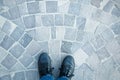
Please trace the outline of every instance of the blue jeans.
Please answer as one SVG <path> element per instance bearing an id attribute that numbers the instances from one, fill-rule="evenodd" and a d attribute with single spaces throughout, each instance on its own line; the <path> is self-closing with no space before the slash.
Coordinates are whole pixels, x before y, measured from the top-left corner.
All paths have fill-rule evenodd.
<path id="1" fill-rule="evenodd" d="M 41 77 L 41 79 L 39 80 L 54 80 L 54 77 L 53 76 L 48 74 L 48 75 Z M 57 79 L 58 80 L 70 80 L 66 77 L 64 76 Z"/>

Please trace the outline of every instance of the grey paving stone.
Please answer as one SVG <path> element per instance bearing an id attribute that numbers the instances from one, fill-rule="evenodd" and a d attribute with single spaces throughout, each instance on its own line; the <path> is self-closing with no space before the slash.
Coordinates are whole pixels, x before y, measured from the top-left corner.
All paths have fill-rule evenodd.
<path id="1" fill-rule="evenodd" d="M 12 78 L 14 79 L 12 80 L 25 80 L 25 76 L 24 72 L 17 72 L 17 74 L 16 72 Z"/>
<path id="2" fill-rule="evenodd" d="M 61 14 L 56 14 L 55 17 L 55 26 L 63 26 L 63 15 Z"/>
<path id="3" fill-rule="evenodd" d="M 86 33 L 83 31 L 79 31 L 81 30 L 77 31 L 77 35 L 76 40 L 82 42 L 84 39 L 84 37 Z"/>
<path id="4" fill-rule="evenodd" d="M 2 47 L 7 50 L 12 46 L 15 41 L 10 37 L 6 35 L 0 44 L 1 46 Z"/>
<path id="5" fill-rule="evenodd" d="M 78 0 L 78 3 L 82 4 L 81 3 L 86 5 L 90 5 L 90 1 L 92 0 Z"/>
<path id="6" fill-rule="evenodd" d="M 117 39 L 114 39 L 107 44 L 105 45 L 107 46 L 105 46 L 108 52 L 113 55 L 118 54 L 120 51 L 120 46 L 116 40 Z M 111 46 L 112 46 L 112 47 L 111 48 Z"/>
<path id="7" fill-rule="evenodd" d="M 105 41 L 108 42 L 112 40 L 113 38 L 114 40 L 114 35 L 112 31 L 113 30 L 107 29 L 101 33 L 102 36 Z"/>
<path id="8" fill-rule="evenodd" d="M 117 54 L 113 56 L 113 58 L 118 65 L 120 65 L 120 54 Z M 119 51 L 119 53 L 120 53 L 120 52 Z"/>
<path id="9" fill-rule="evenodd" d="M 34 1 L 36 0 L 26 0 L 27 2 Z"/>
<path id="10" fill-rule="evenodd" d="M 111 0 L 114 1 L 116 3 L 120 3 L 120 1 L 118 0 Z"/>
<path id="11" fill-rule="evenodd" d="M 40 27 L 42 25 L 41 20 L 41 15 L 36 15 L 35 17 L 36 21 L 35 19 L 36 23 L 36 27 Z"/>
<path id="12" fill-rule="evenodd" d="M 4 12 L 0 14 L 2 16 L 6 18 L 11 20 L 11 16 L 10 16 L 8 11 L 6 12 Z"/>
<path id="13" fill-rule="evenodd" d="M 7 51 L 1 47 L 0 48 L 0 63 L 2 61 L 7 54 Z"/>
<path id="14" fill-rule="evenodd" d="M 7 21 L 6 21 L 3 26 L 1 30 L 5 32 L 6 34 L 10 34 L 12 27 L 11 23 Z"/>
<path id="15" fill-rule="evenodd" d="M 108 25 L 112 25 L 112 23 L 116 23 L 114 22 L 118 21 L 118 18 L 114 16 L 108 14 L 102 10 L 98 9 L 97 9 L 92 13 L 92 17 L 93 19 L 98 21 L 104 24 Z"/>
<path id="16" fill-rule="evenodd" d="M 64 26 L 73 26 L 75 22 L 75 16 L 71 15 L 69 15 L 65 14 L 64 17 Z"/>
<path id="17" fill-rule="evenodd" d="M 16 44 L 11 48 L 9 52 L 14 56 L 17 58 L 19 58 L 22 54 L 24 52 L 24 48 L 19 44 L 18 43 Z"/>
<path id="18" fill-rule="evenodd" d="M 50 28 L 44 27 L 36 29 L 36 36 L 35 36 L 37 41 L 48 41 L 50 38 L 51 33 L 50 30 L 51 32 Z M 44 36 L 43 37 L 43 35 L 44 35 Z"/>
<path id="19" fill-rule="evenodd" d="M 25 70 L 25 69 L 23 65 L 19 62 L 17 62 L 9 71 L 16 72 L 20 71 L 18 72 L 23 71 Z"/>
<path id="20" fill-rule="evenodd" d="M 75 74 L 72 79 L 75 80 L 79 80 L 77 79 L 81 80 L 84 80 L 84 73 L 83 69 L 79 68 L 77 69 L 75 69 L 74 74 Z"/>
<path id="21" fill-rule="evenodd" d="M 86 80 L 93 80 L 95 78 L 94 75 L 94 70 L 93 70 L 85 63 L 81 65 L 80 68 L 83 69 L 84 73 L 83 78 Z"/>
<path id="22" fill-rule="evenodd" d="M 12 20 L 19 18 L 20 16 L 19 10 L 17 6 L 14 7 L 9 9 L 9 12 Z"/>
<path id="23" fill-rule="evenodd" d="M 73 54 L 79 49 L 81 48 L 82 44 L 80 43 L 74 42 L 73 41 L 71 50 Z"/>
<path id="24" fill-rule="evenodd" d="M 18 6 L 19 10 L 20 16 L 27 15 L 28 13 L 27 3 L 22 3 L 24 4 L 21 4 Z"/>
<path id="25" fill-rule="evenodd" d="M 93 33 L 96 35 L 98 35 L 107 29 L 108 29 L 106 25 L 101 23 L 101 24 L 98 25 L 95 32 Z"/>
<path id="26" fill-rule="evenodd" d="M 56 37 L 56 27 L 52 27 L 51 30 L 51 35 L 52 39 L 55 39 Z"/>
<path id="27" fill-rule="evenodd" d="M 33 40 L 32 42 L 31 40 L 31 42 L 27 48 L 26 49 L 25 53 L 31 55 L 32 56 L 38 53 L 41 49 L 40 50 L 41 47 L 38 42 L 37 42 Z"/>
<path id="28" fill-rule="evenodd" d="M 105 66 L 106 72 L 110 73 L 111 72 L 118 67 L 118 65 L 113 58 L 111 58 L 107 60 L 103 63 L 104 68 Z M 109 76 L 109 75 L 108 74 L 108 76 Z"/>
<path id="29" fill-rule="evenodd" d="M 71 49 L 72 45 L 72 43 L 71 42 L 63 41 L 62 40 L 61 50 L 62 52 L 67 53 L 72 53 Z"/>
<path id="30" fill-rule="evenodd" d="M 16 41 L 18 41 L 21 37 L 24 32 L 23 30 L 18 27 L 17 26 L 13 32 L 12 32 L 10 36 Z"/>
<path id="31" fill-rule="evenodd" d="M 0 47 L 0 62 L 4 59 L 7 54 L 7 52 L 4 48 Z"/>
<path id="32" fill-rule="evenodd" d="M 41 18 L 43 26 L 54 26 L 54 19 L 53 15 L 42 15 Z"/>
<path id="33" fill-rule="evenodd" d="M 73 40 L 71 41 L 75 40 L 77 31 L 76 29 L 66 28 L 65 31 L 64 39 L 69 40 Z"/>
<path id="34" fill-rule="evenodd" d="M 21 4 L 25 2 L 27 0 L 16 0 L 16 2 L 17 4 Z"/>
<path id="35" fill-rule="evenodd" d="M 110 57 L 110 55 L 106 49 L 107 48 L 102 48 L 97 51 L 96 52 L 96 53 L 98 56 L 100 60 L 102 60 L 106 58 Z"/>
<path id="36" fill-rule="evenodd" d="M 1 6 L 5 5 L 3 4 L 3 0 L 0 0 L 0 6 Z"/>
<path id="37" fill-rule="evenodd" d="M 80 14 L 80 10 L 81 6 L 79 3 L 71 2 L 69 6 L 68 14 L 69 13 L 75 15 L 79 15 Z"/>
<path id="38" fill-rule="evenodd" d="M 60 41 L 58 40 L 50 40 L 49 43 L 49 53 L 52 54 L 59 54 L 60 50 Z"/>
<path id="39" fill-rule="evenodd" d="M 49 51 L 48 42 L 46 41 L 38 43 L 40 44 L 41 48 L 40 47 L 41 51 L 49 52 L 47 51 Z"/>
<path id="40" fill-rule="evenodd" d="M 92 69 L 97 70 L 99 65 L 101 62 L 96 53 L 93 53 L 91 56 L 86 59 L 87 64 L 92 68 Z"/>
<path id="41" fill-rule="evenodd" d="M 76 27 L 81 30 L 84 30 L 86 22 L 86 18 L 82 17 L 77 17 L 76 22 Z"/>
<path id="42" fill-rule="evenodd" d="M 118 8 L 113 8 L 112 13 L 111 11 L 112 15 L 118 16 L 116 17 L 120 17 L 120 9 Z"/>
<path id="43" fill-rule="evenodd" d="M 120 46 L 120 35 L 119 35 L 115 38 L 119 44 Z"/>
<path id="44" fill-rule="evenodd" d="M 35 14 L 40 12 L 39 6 L 39 2 L 30 2 L 32 3 L 27 3 L 27 6 L 29 14 Z"/>
<path id="45" fill-rule="evenodd" d="M 53 13 L 57 12 L 58 8 L 58 2 L 56 1 L 46 1 L 46 12 L 49 13 Z"/>
<path id="46" fill-rule="evenodd" d="M 23 22 L 22 18 L 19 18 L 12 21 L 12 22 L 16 24 L 17 25 L 19 26 L 16 26 L 24 30 L 25 28 L 24 22 Z"/>
<path id="47" fill-rule="evenodd" d="M 104 0 L 91 0 L 91 4 L 97 7 L 98 9 L 100 7 L 100 3 Z"/>
<path id="48" fill-rule="evenodd" d="M 111 26 L 111 28 L 116 35 L 120 34 L 120 29 L 119 25 L 120 27 L 120 22 L 118 22 L 114 24 Z"/>
<path id="49" fill-rule="evenodd" d="M 12 1 L 8 0 L 3 0 L 4 5 L 10 7 L 12 7 L 16 5 L 16 0 L 10 0 Z"/>
<path id="50" fill-rule="evenodd" d="M 98 36 L 94 36 L 96 37 L 92 40 L 91 41 L 92 44 L 96 50 L 97 50 L 104 46 L 105 45 L 105 41 L 102 39 L 101 35 L 96 35 Z"/>
<path id="51" fill-rule="evenodd" d="M 88 42 L 86 43 L 81 47 L 84 52 L 89 56 L 91 56 L 95 51 L 91 44 Z"/>
<path id="52" fill-rule="evenodd" d="M 109 0 L 107 4 L 103 7 L 103 10 L 107 12 L 110 12 L 111 8 L 112 10 L 113 5 L 114 5 L 112 1 Z"/>
<path id="53" fill-rule="evenodd" d="M 31 65 L 28 66 L 28 69 L 32 69 L 37 70 L 38 69 L 38 65 L 37 61 L 33 61 Z"/>
<path id="54" fill-rule="evenodd" d="M 5 33 L 4 32 L 0 30 L 0 43 L 2 41 L 5 36 Z"/>
<path id="55" fill-rule="evenodd" d="M 1 77 L 0 76 L 0 80 L 12 80 L 10 75 L 6 75 Z"/>
<path id="56" fill-rule="evenodd" d="M 14 59 L 9 53 L 5 58 L 5 59 L 0 63 L 8 69 L 11 69 L 15 64 L 17 62 L 16 59 Z"/>
<path id="57" fill-rule="evenodd" d="M 106 70 L 106 69 L 103 65 L 99 65 L 98 70 L 97 68 L 96 78 L 99 80 L 108 80 L 110 75 L 109 76 L 110 71 Z"/>
<path id="58" fill-rule="evenodd" d="M 23 17 L 24 25 L 25 23 L 26 28 L 31 28 L 35 27 L 35 17 L 36 16 L 33 15 L 29 16 Z"/>
<path id="59" fill-rule="evenodd" d="M 26 76 L 27 80 L 38 80 L 38 72 L 36 71 L 34 71 L 30 70 L 32 71 L 28 71 L 24 72 L 26 73 Z"/>
<path id="60" fill-rule="evenodd" d="M 25 54 L 21 56 L 19 60 L 25 67 L 29 66 L 33 61 L 33 59 L 29 54 Z"/>
<path id="61" fill-rule="evenodd" d="M 20 40 L 19 42 L 24 48 L 28 46 L 27 45 L 32 41 L 32 36 L 31 38 L 28 34 L 24 34 L 24 35 Z"/>
<path id="62" fill-rule="evenodd" d="M 36 30 L 35 29 L 31 29 L 33 30 L 26 31 L 28 35 L 34 39 L 35 40 L 36 40 L 35 36 L 36 34 Z"/>

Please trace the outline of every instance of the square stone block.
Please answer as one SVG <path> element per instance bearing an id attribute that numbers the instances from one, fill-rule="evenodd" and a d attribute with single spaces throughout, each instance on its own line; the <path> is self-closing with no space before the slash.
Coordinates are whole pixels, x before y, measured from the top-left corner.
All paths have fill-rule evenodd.
<path id="1" fill-rule="evenodd" d="M 9 12 L 12 20 L 16 19 L 20 17 L 19 9 L 18 6 L 16 6 L 14 7 L 9 9 Z M 10 3 L 11 3 L 11 2 L 10 1 Z"/>
<path id="2" fill-rule="evenodd" d="M 116 7 L 115 9 L 114 7 L 111 13 L 116 16 L 119 17 L 120 17 L 120 9 Z"/>
<path id="3" fill-rule="evenodd" d="M 32 36 L 31 38 L 28 34 L 24 34 L 24 35 L 20 40 L 19 42 L 24 48 L 28 46 L 27 45 L 32 41 Z"/>
<path id="4" fill-rule="evenodd" d="M 19 58 L 22 54 L 24 51 L 24 49 L 20 44 L 16 43 L 10 50 L 9 52 L 11 52 L 11 54 L 17 58 Z"/>
<path id="5" fill-rule="evenodd" d="M 35 16 L 33 15 L 29 16 L 27 16 L 23 17 L 24 25 L 25 23 L 26 28 L 31 28 L 35 27 Z"/>
<path id="6" fill-rule="evenodd" d="M 58 2 L 56 1 L 46 1 L 46 12 L 49 13 L 53 13 L 57 12 L 58 8 Z"/>
<path id="7" fill-rule="evenodd" d="M 79 3 L 71 2 L 69 6 L 68 14 L 69 13 L 75 15 L 79 15 L 80 13 L 80 8 L 81 8 Z"/>
<path id="8" fill-rule="evenodd" d="M 63 15 L 61 14 L 56 14 L 55 17 L 55 26 L 63 26 Z"/>
<path id="9" fill-rule="evenodd" d="M 18 6 L 19 10 L 21 16 L 29 14 L 28 13 L 27 3 L 22 3 L 24 4 L 21 4 Z"/>
<path id="10" fill-rule="evenodd" d="M 86 22 L 86 18 L 82 17 L 77 17 L 76 22 L 76 27 L 81 30 L 84 30 Z"/>
<path id="11" fill-rule="evenodd" d="M 17 60 L 13 58 L 9 53 L 5 58 L 5 59 L 0 63 L 8 69 L 11 69 L 15 64 L 17 61 Z"/>
<path id="12" fill-rule="evenodd" d="M 120 34 L 120 21 L 116 23 L 111 26 L 111 28 L 116 35 Z"/>
<path id="13" fill-rule="evenodd" d="M 28 67 L 33 61 L 33 60 L 32 56 L 28 54 L 25 54 L 21 56 L 19 60 L 25 67 Z"/>
<path id="14" fill-rule="evenodd" d="M 54 19 L 53 15 L 42 15 L 41 17 L 43 27 L 44 26 L 54 26 Z"/>
<path id="15" fill-rule="evenodd" d="M 24 31 L 18 27 L 17 26 L 10 36 L 16 41 L 18 41 L 21 37 L 23 35 Z"/>
<path id="16" fill-rule="evenodd" d="M 35 14 L 40 12 L 39 6 L 39 2 L 30 2 L 32 3 L 27 3 L 27 6 L 29 14 Z"/>
<path id="17" fill-rule="evenodd" d="M 26 76 L 27 80 L 39 80 L 38 77 L 38 72 L 36 71 L 30 70 L 32 71 L 28 71 L 24 72 L 26 73 Z"/>
<path id="18" fill-rule="evenodd" d="M 102 48 L 95 53 L 97 54 L 99 59 L 102 60 L 106 58 L 110 57 L 110 55 L 106 49 L 104 48 Z"/>
<path id="19" fill-rule="evenodd" d="M 12 46 L 15 41 L 10 37 L 6 35 L 3 39 L 4 40 L 0 43 L 1 47 L 2 47 L 7 50 Z"/>
<path id="20" fill-rule="evenodd" d="M 74 26 L 75 20 L 75 16 L 71 15 L 69 15 L 65 14 L 64 17 L 64 26 Z"/>
<path id="21" fill-rule="evenodd" d="M 72 47 L 72 43 L 71 42 L 63 41 L 62 42 L 61 51 L 65 53 L 72 53 L 71 49 Z"/>
<path id="22" fill-rule="evenodd" d="M 97 35 L 96 37 L 95 35 L 95 38 L 91 40 L 91 42 L 96 50 L 100 49 L 101 47 L 105 46 L 105 42 L 102 38 L 101 35 Z"/>
<path id="23" fill-rule="evenodd" d="M 66 28 L 65 33 L 64 39 L 69 40 L 75 40 L 77 31 L 76 29 Z"/>

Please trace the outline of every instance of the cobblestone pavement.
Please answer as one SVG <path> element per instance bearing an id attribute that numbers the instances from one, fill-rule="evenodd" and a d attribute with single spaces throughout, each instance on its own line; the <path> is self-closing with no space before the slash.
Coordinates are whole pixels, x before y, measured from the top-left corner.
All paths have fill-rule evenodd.
<path id="1" fill-rule="evenodd" d="M 0 80 L 39 80 L 38 75 L 37 64 L 38 56 L 43 52 L 48 52 L 52 60 L 52 64 L 55 68 L 53 72 L 56 77 L 59 75 L 59 68 L 63 59 L 67 55 L 72 55 L 75 59 L 76 66 L 75 69 L 74 76 L 71 80 L 120 80 L 120 0 L 0 0 Z"/>

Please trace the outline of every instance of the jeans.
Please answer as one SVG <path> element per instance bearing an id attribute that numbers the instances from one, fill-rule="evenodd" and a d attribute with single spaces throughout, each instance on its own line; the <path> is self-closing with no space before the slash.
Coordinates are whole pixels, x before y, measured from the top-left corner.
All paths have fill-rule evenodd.
<path id="1" fill-rule="evenodd" d="M 54 77 L 53 76 L 48 74 L 48 75 L 41 77 L 41 79 L 39 80 L 54 80 Z M 57 79 L 58 80 L 70 80 L 66 77 L 64 76 Z"/>

